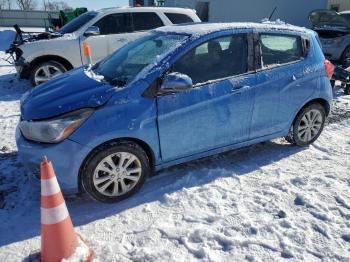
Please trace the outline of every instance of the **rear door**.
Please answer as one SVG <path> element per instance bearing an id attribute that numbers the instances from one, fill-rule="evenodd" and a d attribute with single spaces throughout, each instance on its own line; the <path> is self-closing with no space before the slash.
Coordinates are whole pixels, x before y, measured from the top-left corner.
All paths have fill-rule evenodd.
<path id="1" fill-rule="evenodd" d="M 268 33 L 262 32 L 257 34 L 258 52 L 258 57 L 257 84 L 255 88 L 255 99 L 250 138 L 252 139 L 277 133 L 285 129 L 298 106 L 310 96 L 314 89 L 310 88 L 303 83 L 307 80 L 304 77 L 307 67 L 304 61 L 304 56 L 301 37 L 298 35 L 288 34 Z"/>
<path id="2" fill-rule="evenodd" d="M 173 71 L 188 75 L 193 79 L 194 89 L 157 97 L 158 111 L 158 124 L 162 158 L 167 161 L 215 149 L 244 141 L 249 138 L 250 122 L 254 97 L 255 76 L 248 58 L 250 53 L 248 46 L 247 34 L 231 34 L 208 40 L 190 50 L 173 65 Z"/>

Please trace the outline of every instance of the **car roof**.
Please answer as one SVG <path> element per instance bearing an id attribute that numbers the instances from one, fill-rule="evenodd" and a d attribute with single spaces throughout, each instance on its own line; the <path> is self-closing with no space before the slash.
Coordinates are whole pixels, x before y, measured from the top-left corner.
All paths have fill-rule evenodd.
<path id="1" fill-rule="evenodd" d="M 105 13 L 124 12 L 152 12 L 157 11 L 166 12 L 183 13 L 187 13 L 192 12 L 190 13 L 195 13 L 195 10 L 187 8 L 166 7 L 131 7 L 127 6 L 125 7 L 117 7 L 105 8 L 98 10 L 98 12 Z"/>
<path id="2" fill-rule="evenodd" d="M 173 25 L 165 26 L 152 30 L 157 32 L 172 33 L 186 34 L 195 35 L 204 35 L 215 32 L 224 30 L 237 29 L 261 29 L 272 30 L 276 30 L 283 31 L 281 30 L 303 33 L 308 33 L 312 32 L 312 30 L 302 27 L 295 26 L 281 22 L 272 22 L 268 21 L 260 23 L 242 22 L 222 23 L 196 23 Z"/>

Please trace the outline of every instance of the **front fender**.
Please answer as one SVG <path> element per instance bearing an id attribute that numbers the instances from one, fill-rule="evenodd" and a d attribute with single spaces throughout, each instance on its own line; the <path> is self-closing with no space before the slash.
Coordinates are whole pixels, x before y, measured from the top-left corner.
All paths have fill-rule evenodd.
<path id="1" fill-rule="evenodd" d="M 59 39 L 47 40 L 42 40 L 23 44 L 19 47 L 23 52 L 22 56 L 27 63 L 32 63 L 36 59 L 45 56 L 55 56 L 60 57 L 68 61 L 74 67 L 78 67 L 82 65 L 81 60 L 81 56 L 79 43 L 79 39 L 71 39 L 57 38 Z"/>

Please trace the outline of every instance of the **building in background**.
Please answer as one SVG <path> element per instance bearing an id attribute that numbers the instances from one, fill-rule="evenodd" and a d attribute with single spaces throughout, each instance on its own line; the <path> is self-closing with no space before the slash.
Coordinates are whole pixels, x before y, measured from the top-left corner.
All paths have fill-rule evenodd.
<path id="1" fill-rule="evenodd" d="M 350 0 L 329 0 L 329 4 L 328 8 L 334 10 L 338 12 L 342 11 L 346 11 L 350 10 Z"/>
<path id="2" fill-rule="evenodd" d="M 277 7 L 272 19 L 280 19 L 288 23 L 303 26 L 310 27 L 308 16 L 311 11 L 317 9 L 326 9 L 330 7 L 330 2 L 345 2 L 350 3 L 350 0 L 297 0 L 290 1 L 286 0 L 247 0 L 243 1 L 225 0 L 144 0 L 130 0 L 130 5 L 135 5 L 135 3 L 145 6 L 157 6 L 182 7 L 195 9 L 197 11 L 197 15 L 204 21 L 217 22 L 227 22 L 240 21 L 259 22 L 264 18 L 269 17 L 274 8 Z"/>

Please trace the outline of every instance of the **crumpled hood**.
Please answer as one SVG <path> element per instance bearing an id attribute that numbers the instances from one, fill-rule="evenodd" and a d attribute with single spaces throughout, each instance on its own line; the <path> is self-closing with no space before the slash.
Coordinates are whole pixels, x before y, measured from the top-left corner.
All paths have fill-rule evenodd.
<path id="1" fill-rule="evenodd" d="M 78 68 L 62 75 L 35 88 L 24 95 L 21 100 L 21 115 L 23 120 L 34 120 L 50 118 L 55 116 L 75 110 L 88 107 L 91 108 L 97 107 L 107 102 L 110 97 L 114 94 L 115 88 L 107 83 L 98 81 L 87 76 L 83 68 Z"/>

